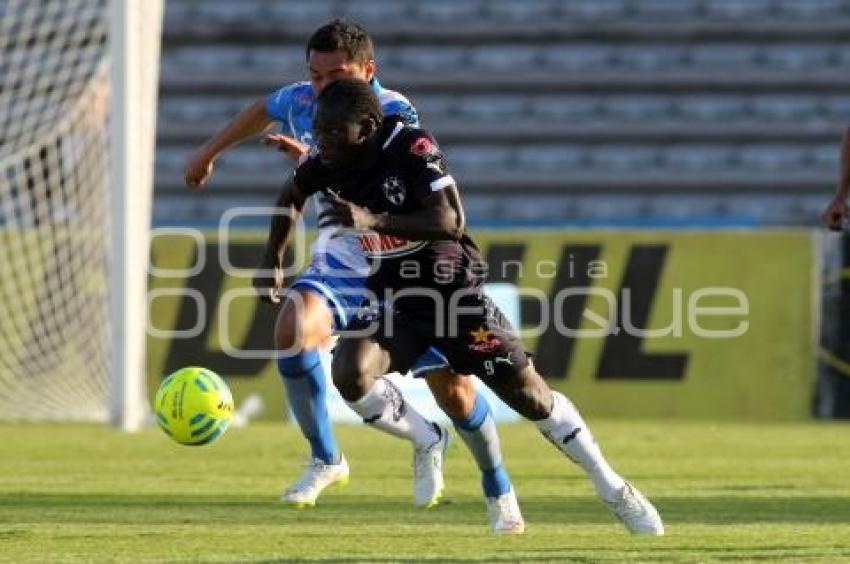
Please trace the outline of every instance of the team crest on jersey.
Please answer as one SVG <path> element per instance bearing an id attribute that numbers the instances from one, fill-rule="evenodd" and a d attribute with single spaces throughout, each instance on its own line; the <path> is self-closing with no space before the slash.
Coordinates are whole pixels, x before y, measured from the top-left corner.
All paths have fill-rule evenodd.
<path id="1" fill-rule="evenodd" d="M 382 186 L 384 194 L 387 200 L 394 205 L 399 206 L 403 204 L 406 196 L 406 189 L 401 179 L 395 176 L 391 176 L 386 178 Z"/>
<path id="2" fill-rule="evenodd" d="M 420 137 L 413 142 L 410 148 L 411 153 L 417 156 L 426 157 L 434 155 L 436 152 L 434 145 L 428 137 Z"/>
<path id="3" fill-rule="evenodd" d="M 481 353 L 491 353 L 497 350 L 502 344 L 498 338 L 492 335 L 490 331 L 482 325 L 478 330 L 472 331 L 470 332 L 473 342 L 468 345 L 468 349 Z"/>

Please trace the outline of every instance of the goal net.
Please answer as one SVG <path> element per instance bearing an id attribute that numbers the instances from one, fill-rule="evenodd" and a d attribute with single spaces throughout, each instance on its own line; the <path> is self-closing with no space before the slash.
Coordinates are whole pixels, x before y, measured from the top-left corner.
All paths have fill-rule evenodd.
<path id="1" fill-rule="evenodd" d="M 126 428 L 137 427 L 144 413 L 143 380 L 144 290 L 152 172 L 157 71 L 162 2 L 147 0 L 0 0 L 0 418 L 15 420 L 112 420 Z M 136 217 L 125 214 L 129 206 L 136 206 Z"/>

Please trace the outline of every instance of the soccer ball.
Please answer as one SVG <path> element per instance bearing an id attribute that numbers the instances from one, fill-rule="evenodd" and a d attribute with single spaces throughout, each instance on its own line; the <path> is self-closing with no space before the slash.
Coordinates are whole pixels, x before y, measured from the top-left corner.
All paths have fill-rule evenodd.
<path id="1" fill-rule="evenodd" d="M 155 398 L 155 413 L 158 426 L 175 441 L 184 445 L 196 446 L 210 443 L 224 433 L 230 424 L 233 415 L 234 405 L 231 393 L 225 381 L 211 370 L 199 367 L 185 367 L 168 376 L 161 382 Z"/>

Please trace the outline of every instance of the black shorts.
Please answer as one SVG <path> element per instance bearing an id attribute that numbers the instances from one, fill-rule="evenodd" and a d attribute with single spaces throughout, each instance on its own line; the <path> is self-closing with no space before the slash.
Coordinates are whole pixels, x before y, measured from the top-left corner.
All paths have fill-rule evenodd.
<path id="1" fill-rule="evenodd" d="M 363 335 L 378 343 L 391 357 L 391 371 L 407 373 L 416 360 L 432 346 L 440 352 L 454 371 L 461 374 L 474 374 L 485 380 L 515 374 L 529 364 L 528 356 L 518 336 L 509 322 L 490 298 L 482 294 L 469 294 L 458 301 L 458 306 L 440 316 L 430 309 L 401 301 L 393 305 L 384 304 L 364 310 L 349 326 L 349 331 L 363 331 Z"/>

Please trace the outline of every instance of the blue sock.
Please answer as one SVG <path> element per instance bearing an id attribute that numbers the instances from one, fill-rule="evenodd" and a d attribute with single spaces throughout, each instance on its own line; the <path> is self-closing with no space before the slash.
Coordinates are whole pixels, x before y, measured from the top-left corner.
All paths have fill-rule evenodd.
<path id="1" fill-rule="evenodd" d="M 333 432 L 327 408 L 326 387 L 326 375 L 317 349 L 303 351 L 293 356 L 278 358 L 277 364 L 287 392 L 288 400 L 303 435 L 310 442 L 312 455 L 328 464 L 339 464 L 340 455 Z"/>
<path id="2" fill-rule="evenodd" d="M 477 394 L 473 409 L 469 415 L 461 419 L 453 419 L 456 430 L 467 445 L 480 469 L 482 474 L 482 487 L 486 497 L 495 497 L 508 493 L 512 486 L 507 472 L 503 466 L 498 434 L 489 405 L 482 395 Z"/>

